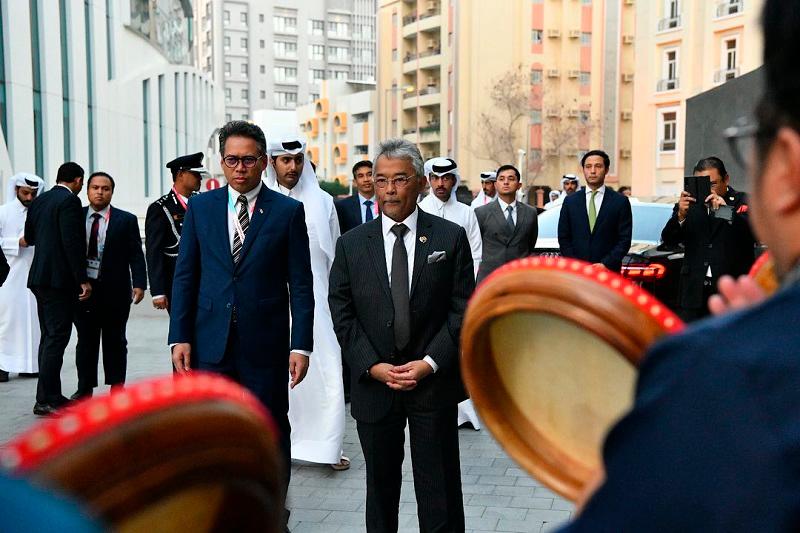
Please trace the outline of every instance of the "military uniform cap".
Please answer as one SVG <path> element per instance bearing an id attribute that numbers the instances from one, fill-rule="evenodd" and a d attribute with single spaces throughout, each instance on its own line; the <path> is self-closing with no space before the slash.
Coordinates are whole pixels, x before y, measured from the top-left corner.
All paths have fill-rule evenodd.
<path id="1" fill-rule="evenodd" d="M 208 170 L 204 167 L 202 162 L 204 156 L 202 152 L 197 152 L 197 153 L 181 156 L 174 159 L 166 164 L 166 167 L 175 171 L 185 170 L 195 172 L 204 175 L 209 174 Z"/>

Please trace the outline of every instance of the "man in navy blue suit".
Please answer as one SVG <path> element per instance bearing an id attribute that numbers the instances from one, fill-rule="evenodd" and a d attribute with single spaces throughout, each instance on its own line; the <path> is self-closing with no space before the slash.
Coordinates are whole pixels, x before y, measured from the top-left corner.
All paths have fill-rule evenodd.
<path id="1" fill-rule="evenodd" d="M 264 187 L 260 177 L 267 164 L 265 136 L 260 128 L 245 121 L 231 121 L 219 131 L 219 146 L 228 186 L 190 198 L 185 217 L 172 291 L 169 335 L 173 364 L 179 373 L 190 372 L 192 359 L 198 369 L 226 375 L 252 391 L 270 411 L 281 431 L 281 442 L 288 475 L 289 459 L 288 382 L 291 375 L 291 387 L 297 386 L 304 378 L 309 364 L 309 353 L 313 350 L 312 339 L 314 305 L 308 236 L 302 203 Z"/>
<path id="2" fill-rule="evenodd" d="M 591 150 L 584 155 L 581 162 L 587 186 L 564 199 L 559 219 L 558 236 L 561 256 L 575 258 L 599 265 L 613 271 L 619 271 L 624 257 L 630 249 L 632 230 L 632 213 L 628 198 L 606 187 L 604 183 L 610 167 L 610 157 L 602 150 Z"/>
<path id="3" fill-rule="evenodd" d="M 724 277 L 719 280 L 720 295 L 712 296 L 711 309 L 724 315 L 695 323 L 686 332 L 662 342 L 647 355 L 640 370 L 634 407 L 609 433 L 604 449 L 605 480 L 567 531 L 800 531 L 800 333 L 800 99 L 800 72 L 796 67 L 800 49 L 795 30 L 800 24 L 800 10 L 795 2 L 767 0 L 763 15 L 766 92 L 757 111 L 758 124 L 754 127 L 735 127 L 725 133 L 731 141 L 755 139 L 755 150 L 742 154 L 751 159 L 750 220 L 758 237 L 769 247 L 781 285 L 775 296 L 755 305 L 758 290 L 751 279 Z"/>

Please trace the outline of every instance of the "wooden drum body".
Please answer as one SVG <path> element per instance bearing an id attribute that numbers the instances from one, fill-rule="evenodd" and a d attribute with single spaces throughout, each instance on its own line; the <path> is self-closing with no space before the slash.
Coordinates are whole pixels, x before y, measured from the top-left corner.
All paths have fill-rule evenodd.
<path id="1" fill-rule="evenodd" d="M 494 273 L 479 286 L 469 304 L 462 331 L 462 374 L 470 394 L 483 420 L 509 454 L 532 475 L 563 496 L 574 500 L 599 466 L 602 442 L 609 428 L 632 404 L 637 365 L 648 347 L 663 334 L 679 331 L 684 325 L 672 312 L 642 289 L 618 275 L 580 261 L 561 258 L 527 258 L 510 263 Z"/>
<path id="2" fill-rule="evenodd" d="M 11 442 L 0 454 L 0 465 L 40 486 L 59 490 L 84 506 L 91 515 L 117 531 L 151 533 L 155 531 L 282 531 L 284 507 L 283 469 L 275 426 L 265 409 L 249 392 L 222 377 L 195 372 L 191 376 L 167 377 L 135 384 L 122 391 L 84 401 L 67 409 L 59 416 L 45 420 Z"/>

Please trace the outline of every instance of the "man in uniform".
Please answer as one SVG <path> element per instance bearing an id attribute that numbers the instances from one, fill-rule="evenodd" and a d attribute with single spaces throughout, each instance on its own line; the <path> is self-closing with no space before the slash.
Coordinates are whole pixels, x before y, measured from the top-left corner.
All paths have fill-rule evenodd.
<path id="1" fill-rule="evenodd" d="M 679 314 L 683 320 L 690 321 L 705 317 L 709 314 L 707 302 L 710 296 L 716 293 L 719 278 L 724 275 L 738 276 L 747 274 L 754 261 L 754 239 L 749 223 L 746 193 L 736 191 L 728 185 L 729 177 L 723 162 L 718 157 L 709 157 L 700 160 L 694 168 L 694 176 L 708 176 L 711 183 L 711 193 L 706 199 L 695 199 L 686 191 L 682 191 L 680 200 L 674 207 L 673 215 L 666 224 L 662 232 L 662 239 L 667 246 L 682 244 L 685 248 L 685 255 L 679 283 Z M 730 206 L 730 220 L 726 220 L 718 215 L 721 206 Z"/>
<path id="2" fill-rule="evenodd" d="M 171 190 L 148 207 L 145 225 L 145 239 L 146 255 L 153 306 L 158 309 L 165 309 L 169 312 L 172 284 L 179 247 L 180 237 L 188 199 L 199 191 L 202 175 L 209 173 L 203 166 L 203 152 L 177 157 L 165 166 L 171 170 L 174 184 Z"/>

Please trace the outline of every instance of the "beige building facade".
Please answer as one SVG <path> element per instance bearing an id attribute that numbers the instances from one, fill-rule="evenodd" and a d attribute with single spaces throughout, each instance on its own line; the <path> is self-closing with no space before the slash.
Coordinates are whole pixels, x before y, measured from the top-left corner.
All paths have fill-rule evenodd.
<path id="1" fill-rule="evenodd" d="M 605 148 L 613 158 L 610 182 L 630 184 L 631 168 L 635 12 L 632 1 L 505 0 L 501 2 L 441 0 L 380 0 L 378 16 L 378 136 L 382 138 L 400 135 L 418 144 L 425 158 L 442 155 L 457 159 L 467 184 L 476 190 L 479 173 L 505 162 L 521 165 L 528 185 L 556 185 L 564 173 L 578 171 L 580 156 L 591 148 Z"/>
<path id="2" fill-rule="evenodd" d="M 762 64 L 762 42 L 758 21 L 764 0 L 653 0 L 637 2 L 635 86 L 633 117 L 633 190 L 635 195 L 675 195 L 681 191 L 684 175 L 692 171 L 684 168 L 685 103 L 688 98 L 757 68 Z"/>
<path id="3" fill-rule="evenodd" d="M 306 156 L 317 166 L 316 174 L 321 181 L 338 181 L 343 185 L 348 185 L 352 178 L 352 166 L 358 161 L 370 159 L 375 150 L 377 138 L 375 109 L 377 108 L 377 95 L 374 84 L 366 84 L 334 80 L 321 81 L 321 97 L 311 103 L 298 107 L 296 111 L 300 130 L 307 140 Z"/>

